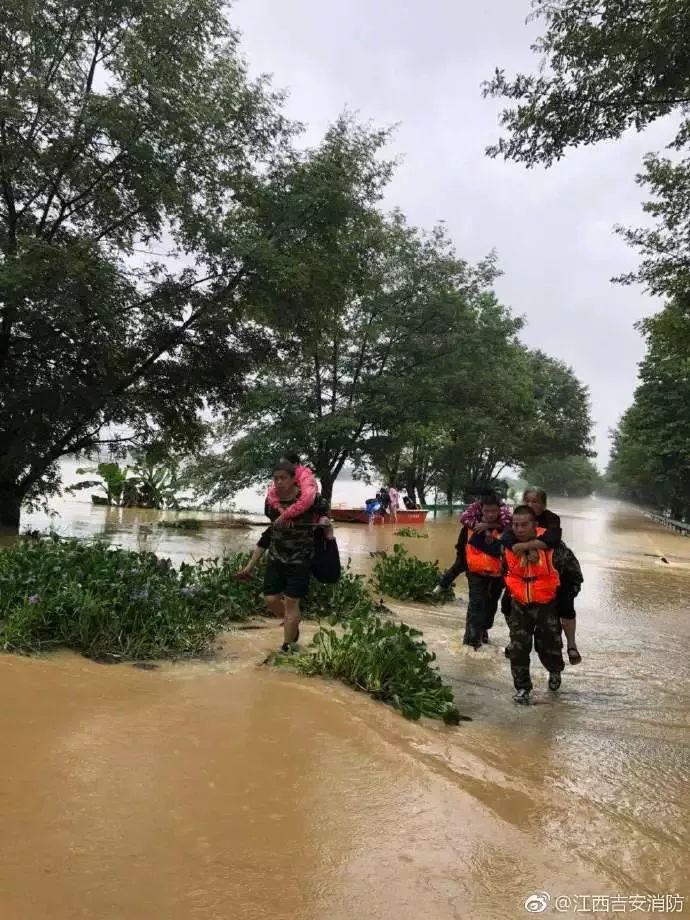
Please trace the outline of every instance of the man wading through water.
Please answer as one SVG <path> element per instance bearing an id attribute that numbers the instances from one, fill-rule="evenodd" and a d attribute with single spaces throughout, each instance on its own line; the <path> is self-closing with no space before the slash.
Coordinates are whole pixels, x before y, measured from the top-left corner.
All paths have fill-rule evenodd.
<path id="1" fill-rule="evenodd" d="M 301 492 L 296 480 L 296 466 L 287 460 L 282 460 L 275 465 L 273 478 L 276 500 L 273 504 L 266 502 L 266 513 L 273 523 L 260 538 L 249 562 L 238 574 L 238 578 L 246 578 L 266 551 L 268 560 L 264 576 L 264 602 L 274 616 L 283 618 L 284 640 L 281 650 L 286 652 L 299 640 L 300 603 L 308 594 L 314 548 L 314 526 L 323 525 L 327 539 L 334 539 L 329 519 L 324 516 L 329 506 L 319 495 L 309 509 L 292 518 L 289 526 L 275 526 L 275 522 L 284 515 L 285 511 L 300 500 Z"/>
<path id="2" fill-rule="evenodd" d="M 505 583 L 511 598 L 511 607 L 509 617 L 511 670 L 515 688 L 514 700 L 521 704 L 529 704 L 532 687 L 530 672 L 530 656 L 533 639 L 535 648 L 542 664 L 549 673 L 548 688 L 556 692 L 561 686 L 561 673 L 564 667 L 562 652 L 561 628 L 556 599 L 560 580 L 559 575 L 553 564 L 553 550 L 544 548 L 542 540 L 545 530 L 537 526 L 536 514 L 529 505 L 520 505 L 513 513 L 512 532 L 522 551 L 518 553 L 511 547 L 494 540 L 487 540 L 485 533 L 475 534 L 469 543 L 485 553 L 499 557 L 504 554 Z"/>
<path id="3" fill-rule="evenodd" d="M 495 493 L 487 492 L 482 495 L 479 514 L 463 524 L 456 547 L 457 557 L 453 566 L 445 572 L 432 594 L 436 596 L 448 588 L 463 570 L 467 574 L 469 598 L 463 644 L 472 646 L 477 650 L 489 641 L 489 630 L 493 627 L 495 615 L 504 585 L 501 560 L 478 549 L 469 542 L 475 533 L 486 533 L 486 541 L 500 540 L 504 526 L 501 511 L 501 502 Z"/>
<path id="4" fill-rule="evenodd" d="M 576 644 L 576 614 L 573 601 L 579 590 L 579 584 L 573 583 L 571 578 L 567 577 L 559 565 L 560 559 L 556 560 L 562 577 L 557 599 L 560 619 L 566 638 L 567 653 L 571 666 L 580 663 L 582 659 Z M 557 557 L 562 546 L 561 518 L 547 507 L 547 493 L 541 489 L 528 489 L 523 496 L 523 501 L 532 508 L 536 516 L 538 527 L 546 529 L 542 539 L 546 547 L 554 550 Z M 577 582 L 577 572 L 574 578 Z M 581 571 L 579 577 L 581 585 Z"/>

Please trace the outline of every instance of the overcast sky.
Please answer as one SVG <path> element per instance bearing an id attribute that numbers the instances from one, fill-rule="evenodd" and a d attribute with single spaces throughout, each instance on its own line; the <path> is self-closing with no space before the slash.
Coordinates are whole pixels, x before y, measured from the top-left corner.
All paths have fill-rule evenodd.
<path id="1" fill-rule="evenodd" d="M 631 401 L 644 344 L 632 324 L 659 307 L 638 289 L 612 285 L 608 279 L 635 266 L 636 256 L 613 234 L 613 224 L 640 225 L 642 191 L 633 181 L 646 151 L 661 148 L 671 135 L 670 126 L 659 123 L 643 135 L 632 134 L 620 141 L 573 152 L 547 172 L 489 159 L 482 152 L 498 135 L 498 103 L 482 99 L 480 85 L 498 67 L 533 70 L 537 61 L 528 49 L 538 24 L 526 25 L 530 0 L 340 0 L 236 0 L 229 17 L 242 34 L 242 48 L 253 73 L 271 73 L 275 86 L 289 90 L 288 115 L 308 124 L 308 142 L 317 142 L 329 124 L 346 106 L 380 126 L 398 125 L 391 151 L 403 158 L 386 203 L 400 206 L 412 223 L 427 227 L 444 220 L 463 259 L 478 260 L 495 247 L 504 274 L 496 286 L 502 301 L 528 320 L 522 339 L 567 362 L 590 388 L 600 464 L 606 463 L 609 447 L 608 432 Z"/>

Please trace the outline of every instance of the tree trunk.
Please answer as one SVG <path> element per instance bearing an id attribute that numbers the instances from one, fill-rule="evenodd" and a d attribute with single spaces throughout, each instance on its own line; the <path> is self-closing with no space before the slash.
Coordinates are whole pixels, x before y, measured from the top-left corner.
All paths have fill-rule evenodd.
<path id="1" fill-rule="evenodd" d="M 332 500 L 332 496 L 335 479 L 329 472 L 321 475 L 317 473 L 321 486 L 321 496 L 330 504 Z"/>
<path id="2" fill-rule="evenodd" d="M 13 484 L 4 485 L 0 483 L 0 534 L 16 534 L 19 532 L 20 519 L 20 511 L 22 499 Z"/>

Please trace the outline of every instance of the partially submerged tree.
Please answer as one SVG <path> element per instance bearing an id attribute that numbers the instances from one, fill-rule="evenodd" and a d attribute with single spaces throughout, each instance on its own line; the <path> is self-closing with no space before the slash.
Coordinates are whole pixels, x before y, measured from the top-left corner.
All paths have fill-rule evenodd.
<path id="1" fill-rule="evenodd" d="M 112 422 L 142 433 L 161 425 L 190 443 L 198 432 L 198 411 L 205 403 L 230 402 L 267 343 L 257 325 L 247 322 L 241 294 L 246 275 L 245 255 L 258 244 L 245 202 L 286 131 L 274 98 L 262 83 L 250 84 L 220 0 L 197 0 L 181 5 L 173 0 L 112 0 L 94 5 L 68 0 L 6 0 L 0 32 L 0 527 L 17 530 L 22 501 L 46 495 L 57 487 L 56 461 L 62 456 L 94 448 Z M 182 268 L 165 268 L 182 254 Z"/>
<path id="2" fill-rule="evenodd" d="M 683 0 L 534 0 L 535 16 L 544 23 L 544 33 L 533 47 L 543 60 L 538 75 L 519 74 L 511 80 L 500 69 L 485 87 L 485 94 L 510 102 L 500 118 L 506 133 L 487 153 L 530 165 L 550 165 L 570 148 L 618 138 L 629 129 L 641 131 L 658 119 L 672 114 L 671 158 L 649 153 L 638 181 L 653 197 L 643 209 L 655 219 L 654 227 L 619 231 L 643 256 L 639 269 L 617 280 L 642 283 L 649 292 L 669 299 L 666 309 L 641 325 L 649 344 L 633 406 L 626 412 L 614 437 L 609 476 L 630 496 L 681 515 L 689 513 L 687 499 L 688 461 L 685 427 L 687 413 L 686 372 L 690 355 L 689 320 L 690 284 L 690 159 L 686 154 L 690 140 L 690 6 Z"/>

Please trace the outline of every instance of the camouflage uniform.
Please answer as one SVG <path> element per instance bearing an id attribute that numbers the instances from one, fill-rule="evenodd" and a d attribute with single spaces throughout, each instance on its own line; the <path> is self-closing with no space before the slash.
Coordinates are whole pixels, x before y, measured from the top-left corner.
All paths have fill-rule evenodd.
<path id="1" fill-rule="evenodd" d="M 532 684 L 530 674 L 530 658 L 533 636 L 535 649 L 544 668 L 550 673 L 556 672 L 560 673 L 565 668 L 562 653 L 561 627 L 556 600 L 548 604 L 522 606 L 511 598 L 511 608 L 509 617 L 511 670 L 516 690 L 532 690 Z"/>
<path id="2" fill-rule="evenodd" d="M 267 532 L 270 536 L 270 542 L 268 548 L 268 558 L 289 565 L 302 564 L 311 561 L 314 554 L 314 520 L 316 515 L 327 515 L 329 510 L 329 503 L 319 495 L 315 502 L 308 511 L 293 519 L 292 526 L 283 528 L 270 527 Z M 274 521 L 280 514 L 280 510 L 267 505 L 266 514 Z M 280 500 L 280 505 L 283 510 L 293 504 L 294 500 Z"/>
<path id="3" fill-rule="evenodd" d="M 287 597 L 300 599 L 306 597 L 309 587 L 312 561 L 315 550 L 315 515 L 328 514 L 328 503 L 318 495 L 315 503 L 308 511 L 293 519 L 292 526 L 284 528 L 268 527 L 257 544 L 267 550 L 267 564 L 264 574 L 264 596 L 272 596 L 283 594 Z M 266 504 L 266 513 L 273 523 L 282 511 Z M 293 501 L 280 501 L 280 506 L 284 511 Z"/>

